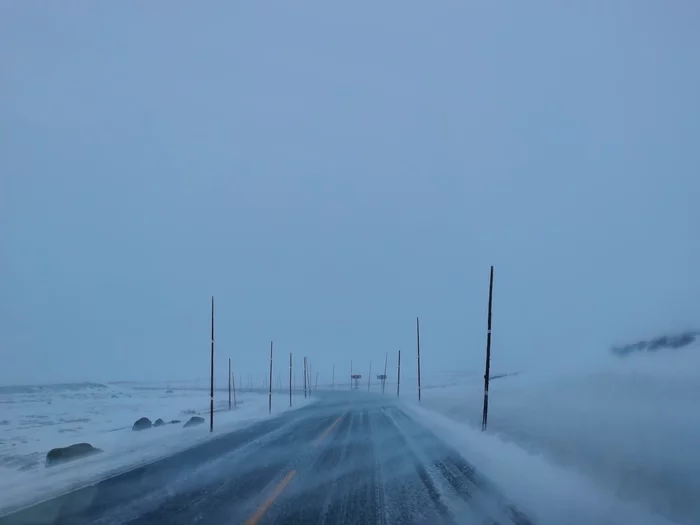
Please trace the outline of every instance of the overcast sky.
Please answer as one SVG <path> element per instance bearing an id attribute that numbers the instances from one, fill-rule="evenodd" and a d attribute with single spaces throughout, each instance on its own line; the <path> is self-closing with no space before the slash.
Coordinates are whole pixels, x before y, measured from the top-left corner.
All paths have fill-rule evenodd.
<path id="1" fill-rule="evenodd" d="M 552 356 L 563 363 L 605 351 L 610 344 L 695 325 L 700 301 L 700 71 L 700 4 L 694 1 L 488 2 L 133 2 L 0 2 L 0 383 L 124 379 L 191 379 L 208 374 L 210 296 L 216 296 L 217 365 L 223 372 L 228 356 L 240 372 L 264 375 L 271 338 L 280 357 L 308 355 L 321 374 L 347 376 L 350 358 L 362 369 L 402 348 L 407 374 L 415 371 L 415 316 L 420 316 L 425 371 L 483 369 L 489 265 L 495 265 L 493 371 L 533 368 Z"/>

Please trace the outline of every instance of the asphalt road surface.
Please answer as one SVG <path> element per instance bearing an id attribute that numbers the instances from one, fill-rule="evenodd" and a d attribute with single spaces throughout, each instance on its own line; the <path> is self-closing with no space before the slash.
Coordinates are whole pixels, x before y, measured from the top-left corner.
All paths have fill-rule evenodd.
<path id="1" fill-rule="evenodd" d="M 531 525 L 531 521 L 512 506 L 458 454 L 445 445 L 428 430 L 409 417 L 391 397 L 352 392 L 325 394 L 319 401 L 306 407 L 220 437 L 165 459 L 1 518 L 0 525 L 154 524 L 159 525 L 196 524 L 261 524 L 426 524 Z"/>

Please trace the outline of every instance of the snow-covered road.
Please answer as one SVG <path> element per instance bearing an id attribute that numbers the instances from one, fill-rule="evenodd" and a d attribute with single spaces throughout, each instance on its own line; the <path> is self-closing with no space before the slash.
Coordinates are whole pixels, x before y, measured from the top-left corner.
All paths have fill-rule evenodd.
<path id="1" fill-rule="evenodd" d="M 307 524 L 312 523 L 412 523 L 449 524 L 476 523 L 529 525 L 531 521 L 511 505 L 504 496 L 459 455 L 412 418 L 392 398 L 355 392 L 327 393 L 322 400 L 296 412 L 283 415 L 207 442 L 170 457 L 41 504 L 18 514 L 0 519 L 2 525 L 29 523 L 73 524 L 86 523 L 116 524 L 261 523 Z"/>

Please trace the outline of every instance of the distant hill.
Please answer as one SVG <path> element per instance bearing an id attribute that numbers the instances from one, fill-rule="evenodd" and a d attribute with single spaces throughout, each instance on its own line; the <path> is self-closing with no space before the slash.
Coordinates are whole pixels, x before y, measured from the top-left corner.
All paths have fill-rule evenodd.
<path id="1" fill-rule="evenodd" d="M 42 392 L 69 391 L 75 391 L 89 389 L 104 389 L 108 388 L 106 385 L 98 383 L 88 382 L 84 382 L 80 383 L 64 383 L 48 384 L 26 385 L 0 385 L 0 394 L 38 393 Z"/>
<path id="2" fill-rule="evenodd" d="M 666 335 L 630 344 L 613 346 L 611 349 L 612 353 L 620 357 L 624 357 L 637 352 L 654 352 L 677 349 L 687 346 L 696 341 L 700 335 L 699 331 L 688 331 L 677 334 Z"/>
<path id="3" fill-rule="evenodd" d="M 522 372 L 514 372 L 512 373 L 502 373 L 494 375 L 490 375 L 488 379 L 493 380 L 498 379 L 506 377 L 515 376 L 519 375 Z"/>

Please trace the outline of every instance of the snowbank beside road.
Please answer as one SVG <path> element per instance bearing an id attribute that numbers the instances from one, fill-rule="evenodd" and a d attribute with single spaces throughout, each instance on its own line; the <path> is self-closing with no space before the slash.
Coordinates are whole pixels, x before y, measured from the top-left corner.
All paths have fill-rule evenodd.
<path id="1" fill-rule="evenodd" d="M 483 396 L 483 380 L 475 375 L 468 379 L 456 373 L 424 379 L 421 407 L 446 416 L 458 424 L 444 435 L 456 434 L 467 459 L 492 442 L 492 454 L 503 453 L 505 457 L 521 457 L 529 465 L 526 471 L 515 462 L 508 472 L 507 460 L 501 465 L 504 476 L 528 490 L 536 486 L 564 497 L 563 489 L 569 487 L 571 502 L 586 501 L 582 496 L 594 494 L 581 483 L 588 483 L 601 496 L 583 505 L 609 509 L 610 514 L 602 513 L 593 522 L 627 523 L 615 517 L 616 502 L 625 501 L 651 509 L 679 523 L 696 525 L 700 510 L 700 457 L 696 450 L 700 437 L 700 412 L 696 409 L 700 396 L 700 344 L 694 343 L 686 347 L 663 352 L 631 354 L 621 358 L 607 353 L 588 365 L 540 371 L 527 370 L 517 376 L 500 378 L 491 383 L 488 431 L 484 436 L 480 432 Z M 408 380 L 406 388 L 402 387 L 402 398 L 415 404 L 415 388 Z M 580 480 L 573 484 L 571 475 Z M 603 493 L 614 499 L 605 500 Z"/>
<path id="2" fill-rule="evenodd" d="M 434 411 L 411 404 L 406 407 L 408 413 L 423 424 L 449 445 L 459 452 L 474 468 L 497 486 L 517 508 L 533 519 L 539 525 L 588 525 L 592 524 L 607 525 L 673 525 L 672 521 L 638 503 L 625 501 L 599 486 L 588 477 L 549 461 L 543 456 L 530 453 L 516 444 L 502 440 L 499 436 L 483 433 L 466 424 L 462 424 Z"/>

